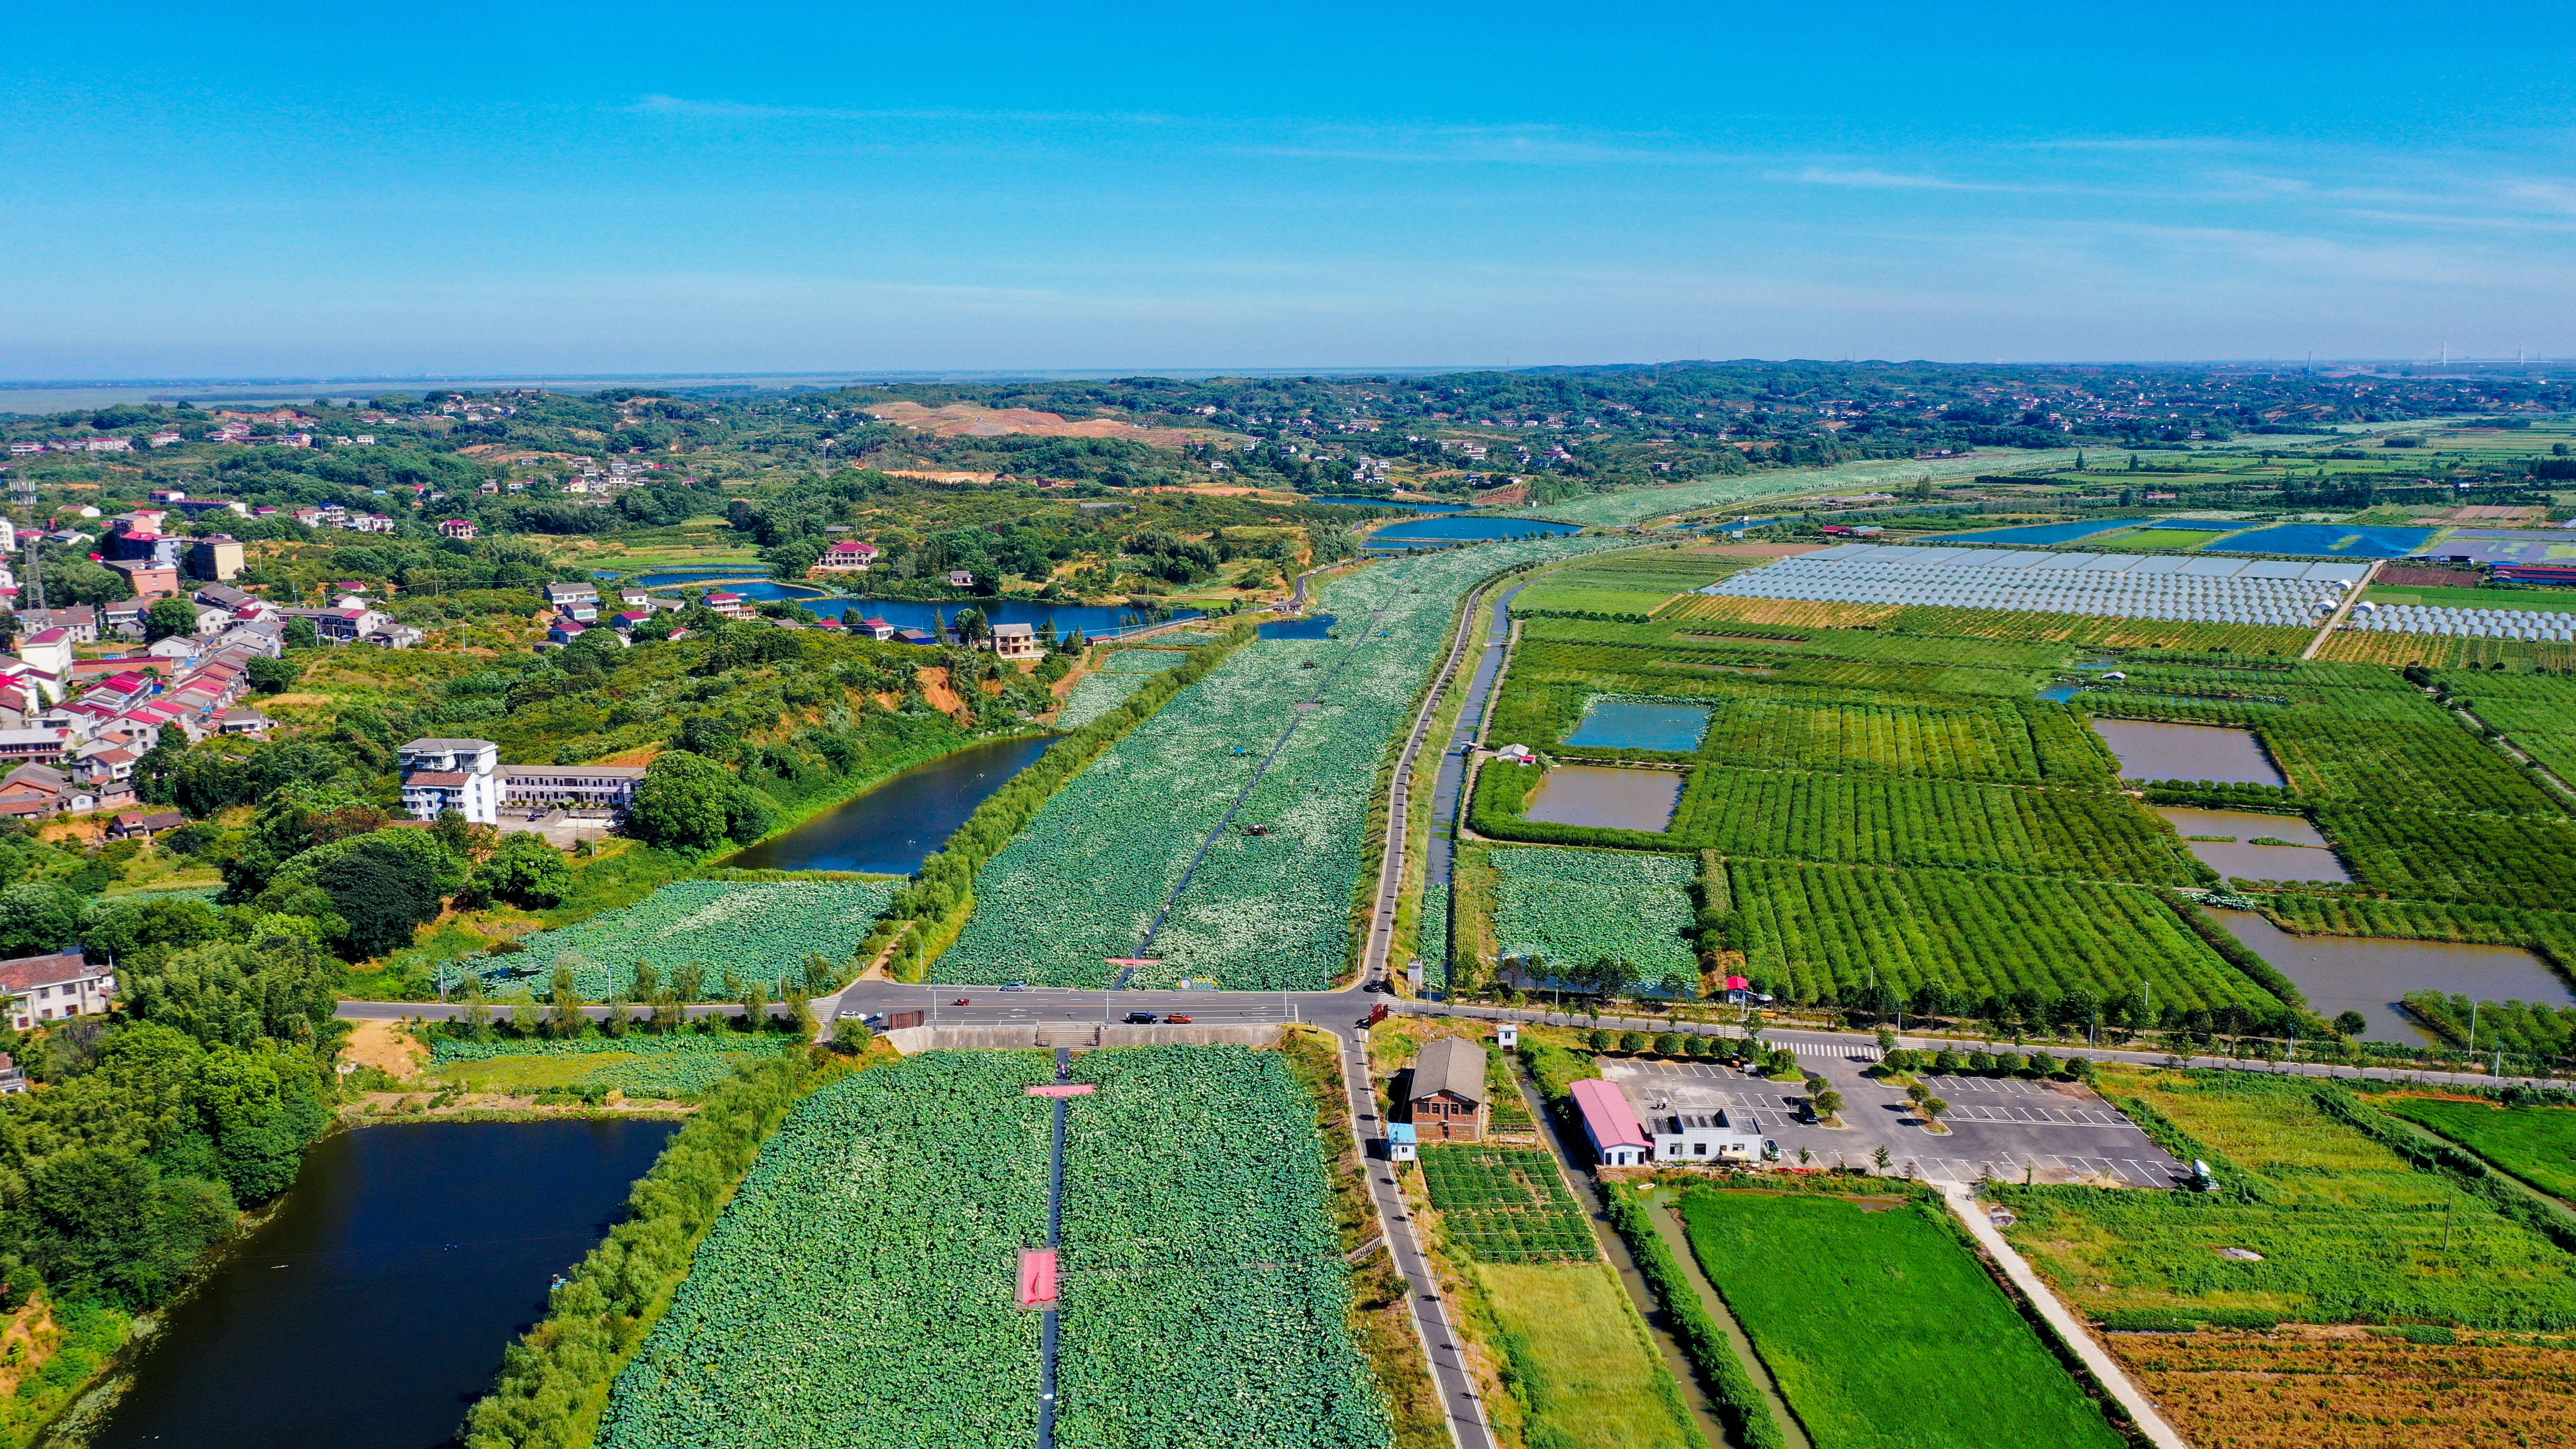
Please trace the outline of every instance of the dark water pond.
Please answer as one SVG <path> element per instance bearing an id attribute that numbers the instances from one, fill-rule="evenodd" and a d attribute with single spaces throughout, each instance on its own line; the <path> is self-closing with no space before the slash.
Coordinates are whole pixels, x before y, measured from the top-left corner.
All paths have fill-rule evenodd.
<path id="1" fill-rule="evenodd" d="M 1475 505 L 1458 503 L 1437 503 L 1344 495 L 1311 495 L 1305 501 L 1312 503 L 1374 506 L 1430 513 L 1466 511 Z"/>
<path id="2" fill-rule="evenodd" d="M 1678 772 L 1564 764 L 1550 771 L 1529 802 L 1525 817 L 1533 821 L 1605 828 L 1660 832 L 1669 826 L 1683 788 L 1684 776 Z"/>
<path id="3" fill-rule="evenodd" d="M 767 569 L 762 566 L 711 565 L 700 569 L 658 571 L 637 576 L 627 582 L 637 587 L 659 588 L 686 583 L 752 581 L 767 579 Z M 617 577 L 612 573 L 594 572 L 598 577 Z"/>
<path id="4" fill-rule="evenodd" d="M 312 1150 L 287 1201 L 178 1309 L 137 1365 L 132 1388 L 90 1438 L 93 1449 L 185 1446 L 189 1449 L 432 1449 L 448 1442 L 468 1405 L 489 1386 L 512 1337 L 544 1314 L 551 1278 L 579 1262 L 609 1226 L 678 1124 L 643 1120 L 568 1120 L 530 1123 L 422 1123 L 371 1127 L 334 1136 Z"/>
<path id="5" fill-rule="evenodd" d="M 1631 699 L 1600 698 L 1593 701 L 1576 729 L 1562 740 L 1564 744 L 1597 748 L 1686 752 L 1696 749 L 1712 715 L 1708 708 Z"/>
<path id="6" fill-rule="evenodd" d="M 1573 534 L 1581 531 L 1579 526 L 1533 519 L 1476 517 L 1456 518 L 1433 517 L 1393 524 L 1372 533 L 1365 542 L 1367 548 L 1381 550 L 1459 543 Z"/>
<path id="7" fill-rule="evenodd" d="M 819 615 L 839 615 L 849 618 L 882 618 L 895 627 L 932 631 L 935 617 L 952 623 L 960 611 L 971 608 L 983 613 L 989 624 L 1022 623 L 1041 627 L 1051 622 L 1060 637 L 1078 628 L 1090 637 L 1147 622 L 1204 617 L 1198 610 L 1177 610 L 1148 621 L 1129 607 L 1050 604 L 1019 600 L 972 600 L 937 602 L 839 598 L 810 600 L 805 606 Z"/>
<path id="8" fill-rule="evenodd" d="M 1329 614 L 1318 614 L 1299 619 L 1286 619 L 1263 624 L 1258 629 L 1259 637 L 1265 639 L 1319 639 L 1331 637 L 1330 630 L 1336 621 L 1336 616 Z"/>
<path id="9" fill-rule="evenodd" d="M 2184 837 L 2185 847 L 2196 857 L 2229 878 L 2347 882 L 2352 879 L 2321 833 L 2303 817 L 2255 812 L 2160 806 L 2152 808 Z M 2284 847 L 2249 843 L 2259 837 L 2292 842 Z M 2192 836 L 2232 836 L 2233 841 L 2193 840 Z"/>
<path id="10" fill-rule="evenodd" d="M 2287 783 L 2252 731 L 2226 727 L 2098 718 L 2091 725 L 2118 758 L 2124 780 L 2176 780 L 2258 784 L 2277 787 Z"/>
<path id="11" fill-rule="evenodd" d="M 2564 983 L 2533 953 L 2513 947 L 2297 934 L 2285 931 L 2257 912 L 2203 908 L 2238 939 L 2298 985 L 2313 1010 L 2329 1019 L 2348 1009 L 2359 1012 L 2366 1021 L 2364 1039 L 2417 1045 L 2434 1039 L 2398 1007 L 2409 991 L 2437 990 L 2489 1001 L 2516 1000 L 2559 1006 L 2576 1004 Z"/>
<path id="12" fill-rule="evenodd" d="M 843 870 L 909 875 L 941 847 L 977 806 L 1055 743 L 1054 736 L 1039 736 L 977 744 L 916 766 L 781 836 L 750 847 L 726 863 L 744 869 Z"/>

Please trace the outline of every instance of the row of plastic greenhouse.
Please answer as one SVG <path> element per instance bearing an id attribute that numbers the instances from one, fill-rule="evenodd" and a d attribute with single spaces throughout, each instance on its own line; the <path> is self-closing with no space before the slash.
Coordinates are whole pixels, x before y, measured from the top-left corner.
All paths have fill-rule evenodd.
<path id="1" fill-rule="evenodd" d="M 1952 567 L 1807 555 L 1751 570 L 1699 592 L 1726 596 L 1995 609 L 2205 622 L 2314 626 L 2337 607 L 2348 584 L 2340 579 L 2184 575 L 2179 573 L 2093 572 L 2080 569 Z"/>
<path id="2" fill-rule="evenodd" d="M 2562 612 L 2408 605 L 2379 605 L 2364 600 L 2345 621 L 2348 628 L 2369 632 L 2400 632 L 2531 641 L 2568 641 L 2576 638 L 2576 615 Z"/>

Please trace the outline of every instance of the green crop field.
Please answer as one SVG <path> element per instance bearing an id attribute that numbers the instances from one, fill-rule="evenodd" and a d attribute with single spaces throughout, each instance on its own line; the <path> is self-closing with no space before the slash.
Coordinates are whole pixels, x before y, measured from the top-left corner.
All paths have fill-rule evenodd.
<path id="1" fill-rule="evenodd" d="M 709 989 L 720 989 L 726 973 L 775 988 L 781 976 L 819 955 L 837 964 L 853 955 L 893 896 L 898 881 L 778 884 L 687 879 L 661 888 L 642 901 L 564 929 L 537 933 L 523 940 L 524 953 L 504 958 L 511 968 L 544 976 L 559 965 L 574 969 L 577 991 L 594 1000 L 631 987 L 637 964 L 650 962 L 668 979 L 671 967 L 692 963 L 703 966 Z"/>
<path id="2" fill-rule="evenodd" d="M 2234 530 L 2209 531 L 2166 529 L 2148 529 L 2102 541 L 2118 547 L 2151 550 L 2187 550 L 2215 540 Z"/>
<path id="3" fill-rule="evenodd" d="M 2241 1321 L 2244 1316 L 2313 1321 L 2419 1321 L 2523 1330 L 2576 1328 L 2576 1258 L 2466 1189 L 2453 1186 L 2353 1125 L 2376 1110 L 2316 1080 L 2233 1073 L 2176 1073 L 2114 1068 L 2106 1077 L 2106 1095 L 2171 1123 L 2183 1134 L 2165 1144 L 2218 1167 L 2223 1190 L 2209 1194 L 2011 1186 L 1989 1189 L 2020 1216 L 2008 1234 L 2071 1302 L 2111 1322 Z M 2251 1260 L 2223 1255 L 2222 1247 L 2259 1255 Z"/>
<path id="4" fill-rule="evenodd" d="M 1697 958 L 1682 933 L 1692 925 L 1691 884 L 1695 868 L 1688 858 L 1626 852 L 1530 846 L 1492 849 L 1489 858 L 1498 878 L 1494 931 L 1499 949 L 1509 955 L 1539 955 L 1561 967 L 1612 956 L 1635 964 L 1650 983 L 1674 972 L 1696 983 Z"/>
<path id="5" fill-rule="evenodd" d="M 2505 1170 L 2566 1201 L 2576 1202 L 2576 1109 L 2564 1107 L 2527 1107 L 2504 1108 L 2485 1102 L 2399 1097 L 2378 1099 L 2377 1104 L 2392 1113 L 2429 1128 L 2462 1145 Z"/>
<path id="6" fill-rule="evenodd" d="M 1504 543 L 1373 564 L 1324 588 L 1319 606 L 1344 621 L 1340 639 L 1266 639 L 1247 645 L 1111 748 L 1056 795 L 975 879 L 976 914 L 934 970 L 939 981 L 1027 980 L 1046 984 L 1097 985 L 1110 974 L 1105 958 L 1131 956 L 1186 874 L 1190 878 L 1154 943 L 1165 962 L 1139 974 L 1137 985 L 1209 977 L 1232 989 L 1321 989 L 1343 969 L 1351 951 L 1353 899 L 1368 862 L 1368 804 L 1383 760 L 1411 717 L 1427 674 L 1446 650 L 1459 600 L 1479 580 L 1511 564 L 1597 550 L 1606 541 L 1568 538 Z M 1237 826 L 1267 825 L 1268 835 L 1226 831 L 1200 859 L 1202 844 L 1240 797 Z M 1318 709 L 1299 709 L 1321 691 Z"/>
<path id="7" fill-rule="evenodd" d="M 2125 1442 L 1998 1289 L 1936 1203 L 1916 1201 L 1877 1211 L 1835 1198 L 1693 1190 L 1683 1196 L 1683 1215 L 1694 1254 L 1752 1340 L 1817 1449 L 2037 1449 L 2115 1448 Z"/>
<path id="8" fill-rule="evenodd" d="M 931 1052 L 845 1077 L 809 1097 L 771 1141 L 697 1254 L 691 1274 L 612 1391 L 597 1442 L 604 1449 L 725 1449 L 793 1445 L 1023 1448 L 1036 1438 L 1040 1315 L 1014 1306 L 1019 1252 L 1046 1243 L 1050 1102 L 1024 1093 L 1055 1075 L 1052 1057 L 1040 1052 Z M 1347 1330 L 1348 1280 L 1330 1218 L 1312 1103 L 1275 1054 L 1223 1047 L 1158 1046 L 1086 1054 L 1076 1074 L 1100 1089 L 1069 1107 L 1057 1437 L 1064 1446 L 1266 1444 L 1311 1449 L 1385 1449 L 1386 1408 Z"/>
<path id="9" fill-rule="evenodd" d="M 1671 831 L 1679 842 L 1729 855 L 1914 865 L 1967 866 L 2156 883 L 2191 884 L 2196 879 L 2168 831 L 2127 797 L 2105 792 L 2023 788 L 1858 774 L 1815 774 L 1702 767 L 1692 772 Z"/>
<path id="10" fill-rule="evenodd" d="M 1901 989 L 1936 981 L 1956 994 L 2154 991 L 2168 1005 L 2243 1005 L 2270 1020 L 2283 1010 L 2273 975 L 2238 971 L 2142 887 L 2183 887 L 2212 878 L 2132 797 L 2092 720 L 2113 718 L 2247 728 L 2284 772 L 2281 787 L 2164 785 L 2170 804 L 2241 805 L 2306 814 L 2326 831 L 2365 891 L 2330 895 L 2300 885 L 2264 895 L 2263 909 L 2353 935 L 2366 915 L 2438 923 L 2426 935 L 2535 946 L 2576 964 L 2576 937 L 2539 908 L 2576 887 L 2576 819 L 2554 790 L 2399 670 L 2357 660 L 2299 661 L 2307 631 L 1979 610 L 1689 596 L 1644 622 L 1533 616 L 1494 699 L 1487 737 L 1567 760 L 1620 759 L 1691 767 L 1674 818 L 1661 831 L 1626 831 L 1527 820 L 1527 779 L 1485 771 L 1472 802 L 1471 824 L 1491 839 L 1723 856 L 1730 887 L 1720 931 L 1696 944 L 1743 953 L 1745 974 L 1793 1002 L 1841 1001 L 1873 975 Z M 2532 674 L 2520 663 L 2510 672 L 2463 668 L 2440 675 L 2440 688 L 2546 765 L 2576 769 L 2576 678 Z M 1682 751 L 1566 744 L 1588 712 L 1606 698 L 1662 700 L 1707 709 L 1705 732 Z M 1457 936 L 1482 960 L 1514 943 L 1482 928 L 1486 900 L 1469 891 Z M 2033 697 L 2050 683 L 2082 686 L 2067 702 Z M 2555 1039 L 2556 1021 L 2533 1018 L 2533 1043 Z"/>
<path id="11" fill-rule="evenodd" d="M 1477 1261 L 1489 1263 L 1596 1262 L 1602 1258 L 1588 1219 L 1565 1187 L 1551 1153 L 1542 1150 L 1469 1144 L 1425 1144 L 1419 1152 L 1425 1186 L 1434 1208 L 1440 1211 L 1446 1235 Z"/>
<path id="12" fill-rule="evenodd" d="M 2058 996 L 2081 988 L 2107 1000 L 2152 980 L 2157 1000 L 2211 1008 L 2236 1002 L 2267 1012 L 2277 1007 L 2267 992 L 2229 965 L 2152 892 L 2139 887 L 2003 874 L 1730 860 L 1724 865 L 1731 907 L 1720 916 L 1726 943 L 1744 954 L 1749 973 L 1807 998 L 1857 990 L 1870 975 L 1906 994 L 1931 981 L 1970 998 L 2035 986 Z"/>
<path id="13" fill-rule="evenodd" d="M 2416 604 L 2442 607 L 2556 611 L 2576 611 L 2576 589 L 2403 587 L 2373 586 L 2364 590 L 2363 599 L 2384 604 Z"/>
<path id="14" fill-rule="evenodd" d="M 2328 807 L 2314 817 L 2359 880 L 2397 896 L 2515 906 L 2537 901 L 2564 901 L 2576 892 L 2576 821 L 2557 819 Z"/>
<path id="15" fill-rule="evenodd" d="M 657 1036 L 634 1031 L 620 1038 L 463 1040 L 439 1039 L 432 1042 L 432 1078 L 468 1091 L 518 1094 L 555 1088 L 613 1090 L 634 1098 L 677 1099 L 698 1097 L 730 1078 L 737 1066 L 802 1045 L 801 1038 L 773 1035 L 756 1036 L 727 1030 L 709 1033 L 690 1031 Z"/>

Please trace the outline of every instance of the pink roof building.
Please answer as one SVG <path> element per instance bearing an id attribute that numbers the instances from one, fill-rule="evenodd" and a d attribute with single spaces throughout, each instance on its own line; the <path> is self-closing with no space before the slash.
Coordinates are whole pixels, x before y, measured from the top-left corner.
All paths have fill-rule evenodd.
<path id="1" fill-rule="evenodd" d="M 1604 1166 L 1636 1165 L 1647 1161 L 1652 1151 L 1652 1141 L 1623 1094 L 1613 1083 L 1595 1078 L 1574 1082 L 1571 1094 L 1579 1110 L 1598 1163 Z"/>

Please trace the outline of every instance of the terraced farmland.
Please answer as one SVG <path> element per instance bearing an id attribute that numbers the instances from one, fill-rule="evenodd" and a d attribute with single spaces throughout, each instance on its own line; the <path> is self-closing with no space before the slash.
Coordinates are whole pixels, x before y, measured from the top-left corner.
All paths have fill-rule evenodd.
<path id="1" fill-rule="evenodd" d="M 1015 1307 L 1019 1250 L 1046 1242 L 1051 1103 L 1025 1092 L 1055 1075 L 1043 1052 L 941 1052 L 863 1071 L 817 1091 L 775 1136 L 697 1255 L 691 1276 L 613 1389 L 597 1443 L 604 1449 L 749 1449 L 753 1446 L 1028 1446 L 1036 1441 L 1041 1316 Z M 1391 1435 L 1383 1401 L 1347 1329 L 1349 1282 L 1330 1221 L 1313 1105 L 1275 1053 L 1227 1047 L 1157 1046 L 1086 1054 L 1075 1076 L 1098 1087 L 1068 1111 L 1057 1443 L 1073 1448 L 1275 1445 L 1291 1449 L 1383 1449 Z"/>
<path id="2" fill-rule="evenodd" d="M 1510 564 L 1599 549 L 1610 541 L 1566 538 L 1503 543 L 1375 564 L 1327 586 L 1318 605 L 1345 621 L 1343 639 L 1255 641 L 1189 688 L 1059 792 L 975 880 L 977 910 L 957 942 L 933 967 L 938 981 L 1012 980 L 1092 986 L 1107 978 L 1106 958 L 1131 956 L 1186 875 L 1190 881 L 1152 942 L 1164 961 L 1138 975 L 1136 985 L 1212 977 L 1228 988 L 1309 989 L 1325 987 L 1349 960 L 1354 895 L 1368 860 L 1368 805 L 1382 762 L 1410 719 L 1426 677 L 1445 651 L 1458 601 L 1477 581 Z M 1234 825 L 1199 853 L 1240 797 Z"/>

